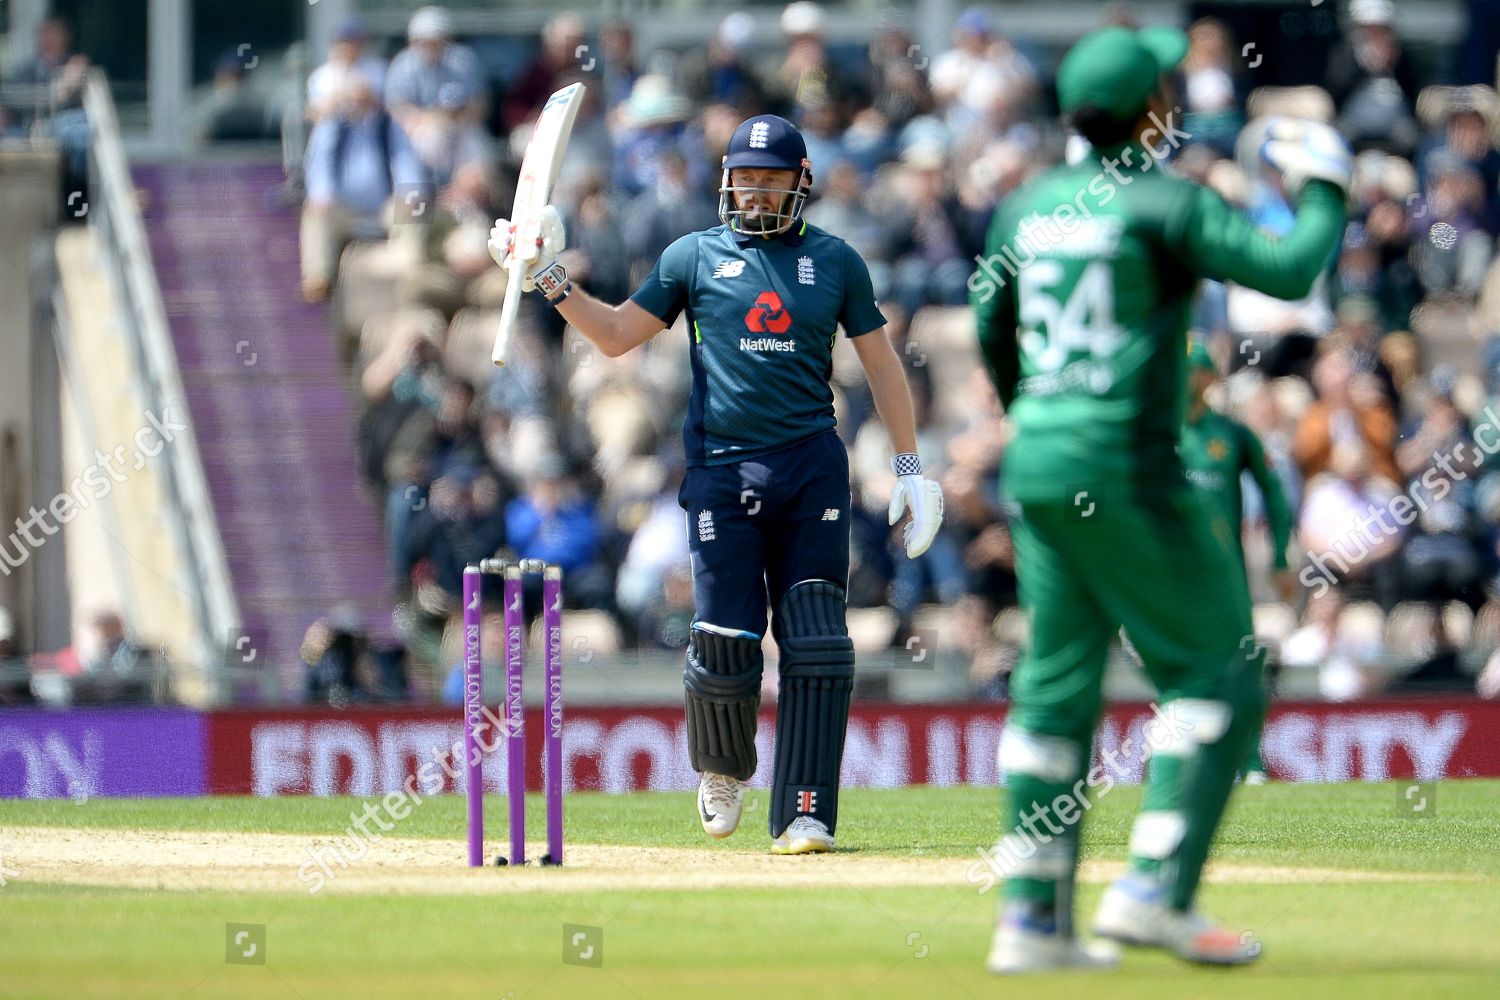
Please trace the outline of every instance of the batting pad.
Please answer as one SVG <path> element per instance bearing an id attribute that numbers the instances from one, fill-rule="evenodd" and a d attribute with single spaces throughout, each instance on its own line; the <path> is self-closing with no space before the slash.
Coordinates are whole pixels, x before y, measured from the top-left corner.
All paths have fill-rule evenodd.
<path id="1" fill-rule="evenodd" d="M 779 836 L 798 815 L 807 815 L 822 822 L 832 834 L 836 827 L 839 776 L 854 676 L 854 648 L 845 624 L 845 591 L 829 581 L 813 580 L 797 584 L 785 595 L 775 619 L 775 631 L 780 651 L 780 686 L 770 825 L 771 836 Z"/>

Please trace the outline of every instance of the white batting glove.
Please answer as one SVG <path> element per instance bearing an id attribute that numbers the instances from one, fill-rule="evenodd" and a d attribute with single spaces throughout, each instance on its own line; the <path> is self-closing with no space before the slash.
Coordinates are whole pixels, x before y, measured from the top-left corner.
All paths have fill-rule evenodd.
<path id="1" fill-rule="evenodd" d="M 944 499 L 941 487 L 937 482 L 921 477 L 920 458 L 914 453 L 901 453 L 892 458 L 892 468 L 897 476 L 897 482 L 890 501 L 888 523 L 894 526 L 906 510 L 910 509 L 911 519 L 904 529 L 903 539 L 908 558 L 915 559 L 927 551 L 941 526 L 944 512 Z"/>
<path id="2" fill-rule="evenodd" d="M 1341 134 L 1331 126 L 1320 122 L 1281 116 L 1276 116 L 1267 123 L 1261 150 L 1261 157 L 1281 174 L 1287 193 L 1295 200 L 1308 180 L 1317 179 L 1328 181 L 1347 193 L 1352 181 L 1352 152 Z"/>
<path id="3" fill-rule="evenodd" d="M 557 258 L 566 248 L 565 226 L 560 214 L 554 206 L 546 205 L 540 214 L 539 223 L 540 236 L 532 246 L 517 248 L 516 243 L 516 224 L 507 219 L 497 219 L 491 231 L 488 245 L 489 253 L 500 267 L 508 270 L 516 256 L 527 264 L 522 283 L 523 291 L 540 290 L 550 298 L 556 291 L 567 284 L 566 270 L 557 262 Z"/>

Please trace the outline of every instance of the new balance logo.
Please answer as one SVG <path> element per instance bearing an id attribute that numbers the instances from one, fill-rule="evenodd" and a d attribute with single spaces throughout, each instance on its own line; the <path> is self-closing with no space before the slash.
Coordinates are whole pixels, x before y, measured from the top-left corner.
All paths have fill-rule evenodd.
<path id="1" fill-rule="evenodd" d="M 809 256 L 801 256 L 797 262 L 797 279 L 800 284 L 811 286 L 815 284 L 815 276 L 813 259 Z"/>
<path id="2" fill-rule="evenodd" d="M 729 278 L 741 276 L 747 263 L 743 260 L 727 260 L 718 264 L 712 273 L 713 278 L 727 277 Z"/>
<path id="3" fill-rule="evenodd" d="M 697 519 L 698 536 L 700 542 L 706 542 L 713 541 L 716 537 L 716 533 L 711 510 L 705 510 L 700 512 Z"/>
<path id="4" fill-rule="evenodd" d="M 796 796 L 797 811 L 801 814 L 810 814 L 814 812 L 816 808 L 816 802 L 817 792 L 813 790 L 799 790 Z"/>
<path id="5" fill-rule="evenodd" d="M 753 148 L 766 148 L 768 142 L 769 122 L 760 121 L 753 124 L 751 128 L 748 143 Z"/>
<path id="6" fill-rule="evenodd" d="M 837 508 L 827 508 L 823 514 L 821 520 L 831 522 L 840 520 L 840 510 Z"/>

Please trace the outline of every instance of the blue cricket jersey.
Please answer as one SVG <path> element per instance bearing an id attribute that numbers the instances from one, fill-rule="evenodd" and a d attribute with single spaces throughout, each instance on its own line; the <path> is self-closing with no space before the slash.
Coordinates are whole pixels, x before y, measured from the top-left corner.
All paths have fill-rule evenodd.
<path id="1" fill-rule="evenodd" d="M 688 466 L 723 465 L 783 448 L 835 428 L 834 399 L 830 384 L 833 344 L 840 326 L 852 338 L 884 326 L 865 263 L 846 242 L 802 220 L 795 232 L 771 239 L 736 233 L 724 225 L 682 236 L 667 248 L 632 300 L 670 326 L 685 309 L 690 337 L 693 384 L 684 431 L 685 454 Z"/>

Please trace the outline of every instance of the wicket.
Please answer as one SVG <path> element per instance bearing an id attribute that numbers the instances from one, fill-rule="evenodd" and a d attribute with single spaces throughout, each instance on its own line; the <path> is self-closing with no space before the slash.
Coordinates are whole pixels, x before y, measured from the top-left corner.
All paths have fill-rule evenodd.
<path id="1" fill-rule="evenodd" d="M 514 561 L 487 559 L 466 566 L 463 573 L 464 717 L 467 782 L 467 842 L 469 867 L 484 865 L 483 758 L 478 735 L 484 724 L 484 699 L 481 656 L 482 609 L 481 582 L 484 575 L 503 577 L 504 627 L 504 679 L 503 708 L 510 843 L 510 858 L 497 857 L 496 865 L 523 865 L 525 861 L 525 799 L 526 737 L 524 714 L 525 614 L 522 576 L 537 573 L 542 579 L 544 666 L 544 789 L 546 798 L 547 852 L 540 861 L 544 865 L 561 865 L 563 857 L 563 808 L 561 630 L 562 568 L 533 559 Z"/>

